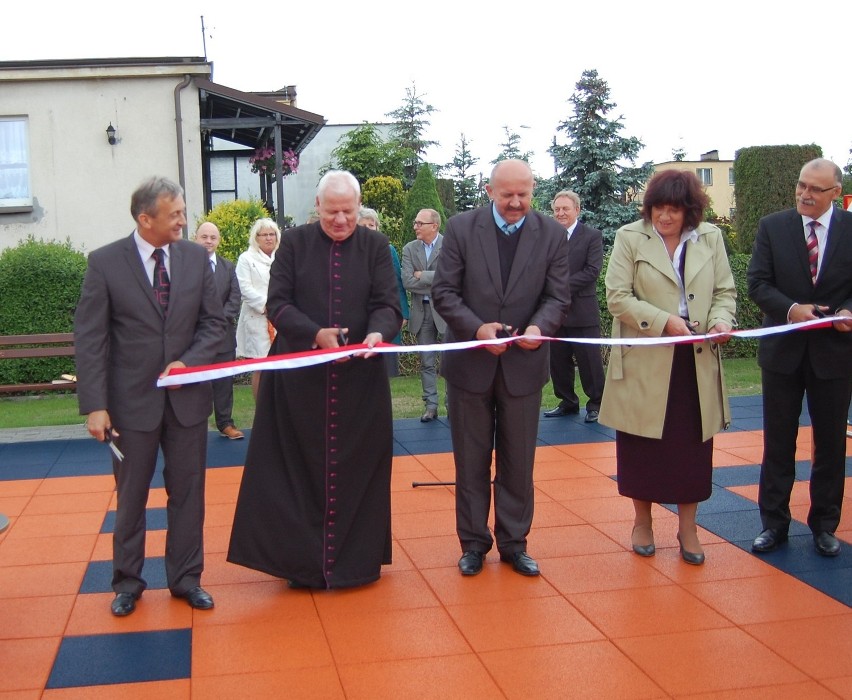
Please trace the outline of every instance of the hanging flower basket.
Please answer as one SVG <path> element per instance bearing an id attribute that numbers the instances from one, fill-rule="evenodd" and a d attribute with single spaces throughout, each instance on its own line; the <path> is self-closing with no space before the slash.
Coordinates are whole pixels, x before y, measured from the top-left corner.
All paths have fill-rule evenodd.
<path id="1" fill-rule="evenodd" d="M 275 178 L 275 153 L 274 148 L 268 147 L 257 148 L 254 155 L 248 159 L 253 173 L 259 173 L 268 174 Z M 298 171 L 299 157 L 293 150 L 288 149 L 282 152 L 282 173 L 284 177 L 289 175 Z"/>

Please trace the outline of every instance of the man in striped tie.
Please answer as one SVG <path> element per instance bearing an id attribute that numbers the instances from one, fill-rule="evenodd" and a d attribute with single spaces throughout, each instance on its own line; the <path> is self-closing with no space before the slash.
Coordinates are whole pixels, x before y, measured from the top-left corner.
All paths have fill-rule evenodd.
<path id="1" fill-rule="evenodd" d="M 844 491 L 846 452 L 846 422 L 852 388 L 852 214 L 832 206 L 841 191 L 842 174 L 836 163 L 819 158 L 804 165 L 795 189 L 796 208 L 772 214 L 760 220 L 748 274 L 748 293 L 765 314 L 765 327 L 813 320 L 827 315 L 844 317 L 825 328 L 771 335 L 760 339 L 758 361 L 762 371 L 764 447 L 758 500 L 763 528 L 751 546 L 754 552 L 768 553 L 787 541 L 791 519 L 790 496 L 795 477 L 795 448 L 803 397 L 807 397 L 814 447 L 810 479 L 811 504 L 807 519 L 817 553 L 826 557 L 839 555 L 840 543 L 834 533 L 840 521 Z"/>

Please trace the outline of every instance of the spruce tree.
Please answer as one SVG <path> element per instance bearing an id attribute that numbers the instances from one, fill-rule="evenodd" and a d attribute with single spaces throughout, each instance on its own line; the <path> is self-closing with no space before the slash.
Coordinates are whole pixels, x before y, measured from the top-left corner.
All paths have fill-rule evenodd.
<path id="1" fill-rule="evenodd" d="M 418 171 L 413 184 L 408 193 L 403 226 L 403 237 L 406 242 L 414 239 L 413 223 L 416 216 L 421 209 L 435 209 L 441 216 L 441 232 L 446 224 L 447 217 L 438 194 L 434 175 L 430 166 L 424 163 Z"/>

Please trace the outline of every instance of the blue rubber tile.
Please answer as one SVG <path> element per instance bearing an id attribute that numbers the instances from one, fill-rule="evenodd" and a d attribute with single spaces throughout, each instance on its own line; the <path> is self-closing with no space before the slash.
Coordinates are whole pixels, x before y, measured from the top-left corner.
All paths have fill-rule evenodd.
<path id="1" fill-rule="evenodd" d="M 231 440 L 223 437 L 217 432 L 210 431 L 208 439 L 207 458 L 207 467 L 216 467 L 243 466 L 252 430 L 244 430 L 245 438 L 241 440 Z"/>
<path id="2" fill-rule="evenodd" d="M 80 594 L 93 593 L 101 593 L 112 592 L 112 561 L 94 561 L 89 563 L 80 588 Z M 148 589 L 164 589 L 168 588 L 165 571 L 164 557 L 146 557 L 143 567 L 142 578 L 146 581 Z"/>
<path id="3" fill-rule="evenodd" d="M 167 512 L 166 508 L 148 508 L 146 511 L 146 531 L 167 530 Z M 116 511 L 111 510 L 106 513 L 106 515 L 100 531 L 102 533 L 113 533 L 115 529 Z"/>
<path id="4" fill-rule="evenodd" d="M 732 492 L 721 486 L 713 485 L 710 499 L 705 501 L 700 504 L 699 509 L 703 515 L 708 515 L 716 513 L 728 513 L 740 511 L 756 511 L 757 508 L 754 502 L 737 494 Z"/>
<path id="5" fill-rule="evenodd" d="M 833 570 L 824 569 L 801 572 L 797 577 L 804 582 L 852 608 L 852 567 L 847 566 Z"/>
<path id="6" fill-rule="evenodd" d="M 191 629 L 178 629 L 161 631 L 69 637 L 63 639 L 46 685 L 47 689 L 93 686 L 145 682 L 189 678 L 191 673 Z"/>
<path id="7" fill-rule="evenodd" d="M 0 453 L 0 462 L 3 466 L 0 466 L 0 481 L 39 479 L 45 478 L 49 475 L 52 464 L 34 464 L 24 465 L 13 463 L 8 463 L 3 455 Z"/>
<path id="8" fill-rule="evenodd" d="M 726 512 L 703 513 L 704 504 L 700 503 L 698 508 L 697 521 L 700 526 L 731 542 L 736 542 L 737 540 L 748 541 L 749 548 L 752 541 L 762 529 L 759 515 L 756 505 L 752 504 L 751 510 L 742 510 Z"/>
<path id="9" fill-rule="evenodd" d="M 109 475 L 113 474 L 112 464 L 110 459 L 106 455 L 100 454 L 96 458 L 88 460 L 78 460 L 76 456 L 74 460 L 68 459 L 62 460 L 53 465 L 48 474 L 48 478 L 55 478 L 77 476 L 92 476 Z"/>
<path id="10" fill-rule="evenodd" d="M 712 480 L 714 484 L 725 487 L 751 485 L 759 484 L 760 466 L 739 466 L 737 467 L 714 468 Z"/>
<path id="11" fill-rule="evenodd" d="M 452 452 L 452 441 L 448 436 L 447 438 L 403 441 L 402 446 L 412 455 Z"/>

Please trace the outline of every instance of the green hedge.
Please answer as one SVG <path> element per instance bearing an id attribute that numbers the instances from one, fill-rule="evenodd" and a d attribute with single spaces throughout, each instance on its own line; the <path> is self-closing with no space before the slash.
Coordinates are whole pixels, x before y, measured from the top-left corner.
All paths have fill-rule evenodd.
<path id="1" fill-rule="evenodd" d="M 81 290 L 86 268 L 86 259 L 83 253 L 74 249 L 70 242 L 42 241 L 31 236 L 15 247 L 5 249 L 0 256 L 0 334 L 7 335 L 73 332 L 73 316 Z M 60 357 L 0 361 L 0 383 L 7 384 L 51 382 L 62 374 L 75 372 L 73 358 Z"/>
<path id="2" fill-rule="evenodd" d="M 240 255 L 248 249 L 248 238 L 251 227 L 259 218 L 273 218 L 259 199 L 223 201 L 211 209 L 206 216 L 199 218 L 196 222 L 196 230 L 201 223 L 209 221 L 215 224 L 220 231 L 221 241 L 217 250 L 217 254 L 235 263 Z"/>

